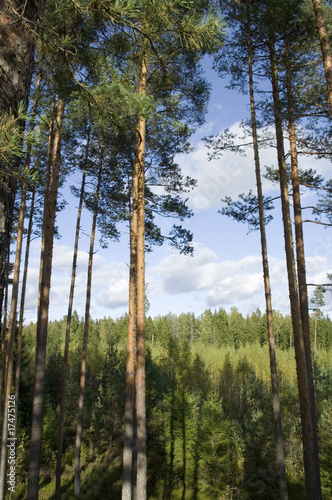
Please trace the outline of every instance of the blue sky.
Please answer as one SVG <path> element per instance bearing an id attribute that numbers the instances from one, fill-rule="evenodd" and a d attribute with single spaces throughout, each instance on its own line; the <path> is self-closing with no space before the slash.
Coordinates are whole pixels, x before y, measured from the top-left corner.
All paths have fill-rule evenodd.
<path id="1" fill-rule="evenodd" d="M 248 115 L 248 97 L 225 88 L 225 82 L 219 79 L 207 63 L 207 77 L 212 84 L 212 93 L 205 124 L 193 136 L 194 151 L 177 159 L 185 174 L 198 179 L 198 186 L 189 196 L 189 204 L 196 216 L 186 221 L 186 226 L 194 232 L 194 257 L 180 255 L 168 246 L 156 249 L 147 255 L 146 282 L 151 315 L 187 312 L 194 312 L 197 316 L 209 307 L 213 309 L 222 307 L 229 311 L 233 305 L 244 314 L 249 314 L 259 308 L 264 311 L 264 295 L 259 232 L 248 233 L 247 225 L 237 223 L 218 213 L 222 205 L 220 200 L 227 195 L 236 198 L 238 194 L 255 189 L 253 154 L 249 149 L 246 158 L 226 152 L 222 158 L 209 162 L 207 158 L 207 151 L 202 141 L 203 136 L 216 134 L 228 126 L 235 131 L 239 130 L 239 122 Z M 128 310 L 128 229 L 123 225 L 121 242 L 111 243 L 106 250 L 98 248 L 94 261 L 91 313 L 93 318 L 117 317 Z M 51 293 L 50 320 L 62 318 L 67 311 L 76 215 L 77 200 L 71 198 L 64 212 L 59 215 L 58 223 L 62 238 L 55 242 Z M 283 233 L 278 202 L 276 202 L 275 218 L 267 228 L 273 307 L 285 314 L 290 312 L 286 279 Z M 326 281 L 326 272 L 332 272 L 332 230 L 313 224 L 305 224 L 305 241 L 308 282 L 320 283 Z M 40 242 L 36 240 L 32 243 L 25 314 L 26 322 L 36 321 L 36 311 L 40 248 Z M 88 236 L 81 234 L 74 305 L 80 317 L 84 315 L 86 278 L 89 242 Z M 318 173 L 328 178 L 332 177 L 332 165 L 327 161 L 301 158 L 301 167 L 315 167 Z M 275 150 L 266 148 L 261 154 L 261 165 L 276 165 Z M 264 193 L 275 197 L 279 190 L 264 180 Z M 85 213 L 82 223 L 83 232 L 90 233 L 91 217 Z M 332 313 L 332 300 L 328 293 L 326 299 L 325 313 Z M 306 191 L 303 196 L 303 205 L 311 203 L 311 195 Z M 172 225 L 173 221 L 165 219 L 165 228 Z"/>

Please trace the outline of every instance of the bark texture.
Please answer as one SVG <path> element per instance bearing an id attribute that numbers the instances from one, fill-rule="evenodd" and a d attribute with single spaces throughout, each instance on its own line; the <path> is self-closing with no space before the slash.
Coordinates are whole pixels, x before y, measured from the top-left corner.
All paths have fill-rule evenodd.
<path id="1" fill-rule="evenodd" d="M 146 500 L 147 469 L 146 446 L 146 411 L 145 396 L 146 392 L 145 385 L 145 194 L 145 165 L 144 161 L 145 151 L 145 135 L 146 123 L 144 118 L 139 118 L 136 131 L 136 140 L 134 173 L 138 179 L 138 212 L 137 235 L 137 336 L 136 343 L 137 347 L 136 384 L 136 414 L 137 436 L 137 499 Z M 146 58 L 144 57 L 141 71 L 139 93 L 146 93 L 147 67 Z"/>
<path id="2" fill-rule="evenodd" d="M 321 47 L 323 61 L 327 86 L 329 102 L 331 113 L 332 111 L 332 56 L 331 49 L 327 32 L 324 14 L 322 9 L 321 0 L 312 0 L 315 16 L 318 33 Z"/>
<path id="3" fill-rule="evenodd" d="M 134 167 L 133 178 L 133 193 L 132 216 L 130 228 L 130 266 L 129 289 L 129 303 L 127 355 L 124 436 L 123 469 L 122 500 L 146 499 L 147 466 L 146 457 L 146 426 L 145 385 L 145 203 L 144 199 L 145 183 L 145 169 L 144 165 L 145 147 L 145 137 L 146 121 L 144 117 L 139 117 L 136 126 Z M 143 54 L 137 93 L 146 94 L 147 72 L 147 60 L 145 55 Z"/>

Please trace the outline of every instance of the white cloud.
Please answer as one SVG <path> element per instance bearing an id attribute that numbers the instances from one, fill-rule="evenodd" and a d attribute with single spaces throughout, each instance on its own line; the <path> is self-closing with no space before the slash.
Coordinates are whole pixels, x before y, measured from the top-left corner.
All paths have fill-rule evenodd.
<path id="1" fill-rule="evenodd" d="M 173 252 L 161 260 L 159 264 L 149 270 L 148 280 L 150 284 L 148 291 L 149 297 L 158 296 L 170 297 L 169 302 L 173 302 L 172 296 L 179 297 L 178 301 L 189 303 L 185 297 L 190 294 L 191 302 L 195 302 L 196 313 L 199 310 L 203 311 L 206 307 L 224 307 L 228 309 L 235 304 L 242 313 L 249 313 L 259 307 L 261 311 L 265 309 L 265 298 L 261 255 L 251 255 L 238 259 L 221 261 L 211 249 L 196 244 L 194 257 L 187 257 Z M 289 300 L 285 260 L 270 256 L 269 261 L 273 308 L 289 314 Z M 307 262 L 308 281 L 316 280 L 320 284 L 326 277 L 327 260 L 323 257 L 308 257 Z"/>
<path id="2" fill-rule="evenodd" d="M 250 189 L 255 193 L 256 189 L 255 170 L 252 146 L 246 147 L 246 157 L 226 150 L 219 159 L 208 161 L 208 150 L 203 141 L 199 141 L 193 152 L 188 155 L 182 155 L 177 158 L 184 174 L 197 179 L 197 187 L 189 195 L 188 203 L 190 207 L 197 211 L 220 207 L 220 200 L 226 196 L 230 196 L 235 199 L 240 193 L 248 193 Z M 276 152 L 275 148 L 267 148 L 261 150 L 260 157 L 261 165 L 275 165 L 276 161 Z M 230 129 L 231 132 L 241 135 L 241 131 L 239 123 L 235 123 Z M 269 181 L 263 180 L 263 186 L 265 190 L 275 189 Z"/>
<path id="3" fill-rule="evenodd" d="M 128 303 L 128 268 L 124 262 L 107 262 L 104 256 L 95 253 L 92 278 L 91 316 L 98 317 L 112 315 L 113 310 Z M 73 250 L 70 246 L 60 244 L 56 242 L 54 248 L 50 300 L 50 319 L 59 318 L 67 313 L 72 266 Z M 37 316 L 37 308 L 39 273 L 40 245 L 36 241 L 31 250 L 31 254 L 28 278 L 25 312 L 26 321 L 35 321 Z M 88 252 L 80 250 L 78 254 L 74 300 L 74 309 L 78 310 L 80 315 L 84 314 L 86 296 Z"/>
<path id="4" fill-rule="evenodd" d="M 233 260 L 220 261 L 215 254 L 208 248 L 196 245 L 194 257 L 188 257 L 173 253 L 161 260 L 160 264 L 151 270 L 152 279 L 161 281 L 159 288 L 154 288 L 160 293 L 175 295 L 189 292 L 193 293 L 205 290 L 205 307 L 233 304 L 242 300 L 246 297 L 262 291 L 263 287 L 261 264 L 261 257 L 256 255 L 248 256 L 237 261 Z"/>

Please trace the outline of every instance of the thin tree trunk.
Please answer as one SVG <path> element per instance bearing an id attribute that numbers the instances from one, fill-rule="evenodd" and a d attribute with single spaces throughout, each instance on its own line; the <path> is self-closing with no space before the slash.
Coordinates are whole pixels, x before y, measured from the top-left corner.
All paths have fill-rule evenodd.
<path id="1" fill-rule="evenodd" d="M 35 198 L 36 192 L 34 188 L 32 195 L 29 220 L 25 254 L 24 272 L 23 273 L 21 296 L 19 323 L 17 337 L 15 372 L 15 399 L 18 411 L 19 386 L 20 372 L 21 356 L 22 338 L 24 315 L 25 298 L 26 290 L 30 246 L 33 221 L 33 217 Z M 39 71 L 37 78 L 36 85 L 35 97 L 32 112 L 32 116 L 35 116 L 38 108 L 41 79 L 41 75 Z M 26 171 L 30 166 L 32 146 L 30 143 L 28 146 L 26 161 Z M 35 120 L 33 119 L 30 124 L 30 130 L 32 131 L 35 126 Z M 14 432 L 18 432 L 16 428 Z"/>
<path id="2" fill-rule="evenodd" d="M 146 427 L 145 376 L 145 195 L 145 166 L 144 162 L 145 150 L 145 136 L 146 122 L 144 118 L 139 118 L 136 131 L 136 146 L 135 151 L 134 174 L 138 179 L 138 198 L 137 202 L 138 206 L 137 239 L 137 336 L 136 343 L 137 347 L 136 376 L 135 382 L 136 386 L 136 414 L 137 436 L 137 500 L 146 500 L 147 469 L 146 446 Z M 147 62 L 144 55 L 142 66 L 138 91 L 143 95 L 146 91 L 147 69 Z"/>
<path id="3" fill-rule="evenodd" d="M 331 113 L 332 111 L 332 56 L 331 49 L 327 32 L 324 14 L 322 9 L 321 0 L 312 0 L 315 16 L 318 33 L 321 47 L 323 61 L 327 86 L 329 102 Z"/>
<path id="4" fill-rule="evenodd" d="M 88 265 L 87 286 L 85 316 L 83 342 L 80 377 L 80 383 L 78 409 L 75 454 L 75 473 L 74 494 L 79 497 L 80 495 L 80 459 L 82 438 L 83 426 L 83 417 L 84 399 L 86 375 L 86 367 L 89 327 L 90 305 L 91 297 L 92 273 L 94 249 L 94 245 L 96 228 L 98 211 L 99 195 L 101 183 L 104 151 L 104 146 L 101 152 L 101 156 L 98 177 L 94 206 L 93 220 L 92 225 L 90 241 L 89 260 Z"/>
<path id="5" fill-rule="evenodd" d="M 40 462 L 41 454 L 42 423 L 43 415 L 44 380 L 45 371 L 49 305 L 50 294 L 51 272 L 53 253 L 53 246 L 57 199 L 59 180 L 63 116 L 65 107 L 65 100 L 59 96 L 57 105 L 56 128 L 54 138 L 52 164 L 52 174 L 46 182 L 47 187 L 49 184 L 49 189 L 45 191 L 45 198 L 42 243 L 38 303 L 38 313 L 36 339 L 35 373 L 32 418 L 31 440 L 30 453 L 27 500 L 38 500 Z"/>
<path id="6" fill-rule="evenodd" d="M 313 432 L 308 383 L 304 342 L 299 303 L 299 298 L 296 275 L 292 229 L 290 214 L 290 209 L 285 156 L 284 150 L 281 111 L 281 106 L 279 94 L 278 75 L 276 57 L 273 33 L 269 33 L 269 44 L 274 112 L 277 143 L 277 149 L 280 183 L 283 222 L 288 279 L 290 303 L 293 331 L 299 396 L 302 430 L 303 451 L 306 491 L 308 500 L 315 499 L 319 500 L 320 496 L 316 496 L 317 490 L 316 485 L 313 436 Z"/>
<path id="7" fill-rule="evenodd" d="M 321 497 L 321 488 L 319 459 L 318 440 L 316 416 L 314 387 L 311 350 L 310 329 L 309 306 L 306 275 L 304 244 L 301 201 L 296 138 L 296 129 L 294 111 L 292 81 L 291 71 L 289 63 L 286 59 L 286 77 L 288 108 L 288 123 L 291 161 L 294 217 L 298 283 L 299 288 L 300 310 L 303 332 L 308 383 L 310 406 L 312 415 L 313 441 L 314 449 L 315 473 L 316 483 L 315 488 L 317 500 Z M 285 49 L 287 54 L 287 46 L 285 43 Z"/>
<path id="8" fill-rule="evenodd" d="M 26 200 L 27 185 L 23 181 L 22 188 L 22 192 L 18 223 L 15 261 L 11 302 L 11 307 L 9 319 L 7 348 L 6 353 L 6 370 L 4 394 L 2 429 L 1 457 L 0 472 L 0 500 L 5 498 L 7 455 L 8 448 L 7 443 L 9 440 L 11 446 L 15 446 L 16 433 L 15 432 L 15 418 L 13 423 L 8 420 L 10 408 L 9 407 L 9 401 L 13 401 L 11 392 L 12 392 L 13 367 L 14 347 L 18 298 L 20 272 L 22 249 Z M 25 171 L 29 167 L 29 161 L 27 157 L 27 162 L 25 166 Z M 16 400 L 15 403 L 13 415 L 16 415 Z"/>
<path id="9" fill-rule="evenodd" d="M 18 406 L 19 396 L 20 368 L 21 364 L 22 339 L 24 315 L 25 301 L 28 270 L 29 255 L 33 221 L 34 207 L 35 197 L 36 191 L 34 190 L 32 194 L 28 229 L 27 236 L 25 255 L 24 271 L 23 274 L 22 285 L 21 300 L 20 309 L 19 324 L 17 338 L 16 358 L 15 375 L 15 400 Z"/>
<path id="10" fill-rule="evenodd" d="M 316 352 L 317 349 L 317 326 L 318 318 L 317 303 L 316 304 L 315 321 L 315 333 L 314 346 Z"/>
<path id="11" fill-rule="evenodd" d="M 138 179 L 134 174 L 133 181 L 133 192 L 132 215 L 130 225 L 130 263 L 129 286 L 129 302 L 128 325 L 127 348 L 126 375 L 126 385 L 125 404 L 124 427 L 123 466 L 122 500 L 132 500 L 133 496 L 133 468 L 134 430 L 135 391 L 136 348 L 137 286 L 137 211 L 138 189 Z"/>
<path id="12" fill-rule="evenodd" d="M 68 367 L 68 362 L 71 322 L 75 286 L 77 262 L 79 237 L 81 218 L 85 188 L 86 170 L 89 152 L 90 138 L 90 128 L 88 134 L 82 180 L 77 219 L 75 237 L 70 290 L 67 318 L 64 355 L 62 373 L 61 394 L 60 411 L 58 435 L 57 463 L 56 470 L 56 480 L 55 499 L 60 499 L 61 477 L 62 456 L 63 450 L 63 440 L 65 415 L 66 393 L 66 383 Z"/>
<path id="13" fill-rule="evenodd" d="M 266 307 L 268 339 L 270 362 L 270 366 L 273 412 L 276 438 L 277 460 L 279 475 L 280 500 L 288 500 L 288 493 L 285 463 L 284 444 L 283 440 L 281 414 L 278 381 L 275 341 L 273 326 L 272 304 L 268 258 L 265 224 L 263 197 L 261 178 L 256 119 L 254 93 L 252 50 L 251 27 L 249 1 L 247 0 L 246 4 L 247 16 L 247 37 L 248 57 L 249 79 L 250 101 L 252 129 L 255 169 L 259 211 L 261 246 L 263 269 Z"/>
<path id="14" fill-rule="evenodd" d="M 5 282 L 7 283 L 5 293 L 4 311 L 3 318 L 3 322 L 1 326 L 1 336 L 2 334 L 1 343 L 1 356 L 0 377 L 0 420 L 2 425 L 2 405 L 4 385 L 5 365 L 6 344 L 7 338 L 7 321 L 8 299 L 8 289 L 9 267 L 9 253 L 7 256 L 6 269 Z"/>

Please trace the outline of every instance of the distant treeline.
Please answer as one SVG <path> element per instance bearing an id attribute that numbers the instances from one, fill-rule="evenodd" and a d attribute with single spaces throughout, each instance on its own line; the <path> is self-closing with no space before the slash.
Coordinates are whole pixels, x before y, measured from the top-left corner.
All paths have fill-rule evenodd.
<path id="1" fill-rule="evenodd" d="M 207 310 L 198 318 L 192 313 L 147 318 L 147 402 L 148 442 L 148 499 L 156 499 L 278 499 L 279 495 L 271 396 L 268 348 L 266 338 L 265 316 L 257 310 L 246 318 L 234 307 L 228 314 L 224 309 L 214 312 Z M 127 315 L 117 319 L 91 320 L 90 326 L 82 456 L 82 498 L 91 500 L 99 498 L 116 500 L 121 498 L 123 421 L 124 409 Z M 294 352 L 290 345 L 291 319 L 275 312 L 275 332 L 277 340 L 281 406 L 290 499 L 302 500 L 305 496 L 302 456 L 301 432 Z M 49 324 L 49 335 L 47 359 L 40 500 L 51 499 L 54 493 L 54 485 L 60 398 L 60 390 L 66 318 Z M 331 360 L 332 322 L 326 317 L 317 321 L 318 350 L 314 354 L 314 370 L 323 491 L 323 499 L 330 499 L 332 495 L 331 427 L 332 423 L 332 369 Z M 79 376 L 84 322 L 74 312 L 70 345 L 64 444 L 63 477 L 61 499 L 73 499 L 73 476 Z M 26 498 L 26 486 L 34 368 L 35 324 L 25 327 L 18 418 L 17 465 L 18 498 Z"/>
<path id="2" fill-rule="evenodd" d="M 170 336 L 174 336 L 179 339 L 184 338 L 190 341 L 200 341 L 220 347 L 225 346 L 238 348 L 249 343 L 258 343 L 263 346 L 267 343 L 267 328 L 266 313 L 262 314 L 259 309 L 245 317 L 233 306 L 228 314 L 223 308 L 212 312 L 209 308 L 201 315 L 197 317 L 192 313 L 184 313 L 177 316 L 171 314 L 164 316 L 158 316 L 153 319 L 147 318 L 146 325 L 147 337 L 151 342 L 155 341 L 162 344 L 166 344 Z M 288 315 L 284 316 L 278 311 L 273 311 L 274 333 L 277 347 L 287 349 L 293 345 L 291 317 Z M 320 314 L 317 320 L 317 348 L 328 349 L 332 347 L 332 320 L 327 316 Z M 311 326 L 312 347 L 314 347 L 316 318 L 314 313 L 311 318 Z"/>

